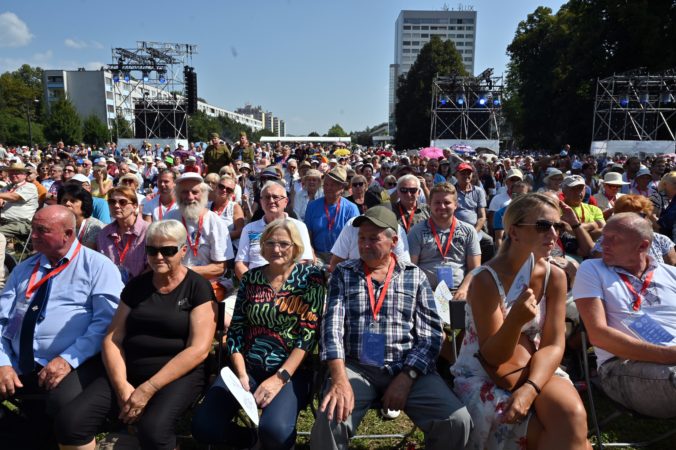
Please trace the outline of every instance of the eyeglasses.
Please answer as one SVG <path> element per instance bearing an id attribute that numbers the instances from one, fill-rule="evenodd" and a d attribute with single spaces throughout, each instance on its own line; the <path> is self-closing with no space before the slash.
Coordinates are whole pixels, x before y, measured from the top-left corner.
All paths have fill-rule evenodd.
<path id="1" fill-rule="evenodd" d="M 123 182 L 121 183 L 126 184 L 136 184 L 134 180 L 128 179 L 126 179 L 121 181 Z"/>
<path id="2" fill-rule="evenodd" d="M 218 184 L 218 189 L 220 190 L 224 190 L 228 193 L 233 193 L 234 191 L 234 189 L 226 186 L 222 184 Z"/>
<path id="3" fill-rule="evenodd" d="M 266 249 L 273 250 L 277 248 L 278 246 L 281 251 L 287 251 L 293 244 L 292 242 L 284 241 L 266 241 L 265 240 L 264 245 Z"/>
<path id="4" fill-rule="evenodd" d="M 362 187 L 366 184 L 363 182 L 356 182 L 351 184 L 353 185 L 351 186 L 356 187 Z"/>
<path id="5" fill-rule="evenodd" d="M 419 188 L 409 188 L 401 187 L 400 189 L 399 187 L 399 192 L 403 194 L 417 194 Z"/>
<path id="6" fill-rule="evenodd" d="M 173 256 L 177 254 L 179 250 L 179 246 L 166 246 L 160 247 L 150 246 L 146 245 L 145 250 L 146 248 L 146 253 L 150 256 L 157 256 L 159 252 L 165 257 L 169 257 Z"/>
<path id="7" fill-rule="evenodd" d="M 391 188 L 396 187 L 396 183 L 395 183 L 389 182 L 391 183 L 385 183 L 385 186 L 389 188 Z"/>
<path id="8" fill-rule="evenodd" d="M 131 202 L 127 199 L 122 198 L 120 199 L 114 199 L 112 198 L 107 200 L 108 205 L 110 206 L 114 206 L 118 204 L 123 208 L 130 204 Z"/>
<path id="9" fill-rule="evenodd" d="M 554 228 L 554 230 L 557 234 L 561 234 L 565 230 L 565 226 L 564 222 L 552 222 L 544 219 L 540 219 L 533 223 L 525 223 L 515 224 L 518 226 L 534 226 L 536 231 L 541 234 L 547 233 L 550 229 Z"/>
<path id="10" fill-rule="evenodd" d="M 282 201 L 282 200 L 288 198 L 284 196 L 270 195 L 264 195 L 266 196 L 262 196 L 262 198 L 270 202 L 272 202 L 276 203 Z"/>
<path id="11" fill-rule="evenodd" d="M 75 170 L 74 169 L 66 168 L 62 171 L 67 172 L 75 172 Z"/>

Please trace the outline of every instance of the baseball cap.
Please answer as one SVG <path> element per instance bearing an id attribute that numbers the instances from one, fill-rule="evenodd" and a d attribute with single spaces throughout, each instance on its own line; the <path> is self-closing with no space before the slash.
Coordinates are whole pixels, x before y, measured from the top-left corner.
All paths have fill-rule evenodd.
<path id="1" fill-rule="evenodd" d="M 198 173 L 194 172 L 185 172 L 178 177 L 176 181 L 178 183 L 185 181 L 191 180 L 195 180 L 200 182 L 204 181 L 202 177 Z"/>
<path id="2" fill-rule="evenodd" d="M 552 167 L 548 168 L 546 172 L 546 176 L 544 177 L 544 181 L 546 181 L 550 179 L 551 177 L 556 176 L 563 175 L 563 173 L 559 170 L 555 168 L 550 168 Z"/>
<path id="3" fill-rule="evenodd" d="M 76 181 L 82 183 L 91 183 L 90 179 L 85 175 L 83 174 L 77 174 L 72 177 L 71 178 L 69 181 Z"/>
<path id="4" fill-rule="evenodd" d="M 397 232 L 398 230 L 398 222 L 394 213 L 388 208 L 384 206 L 375 206 L 370 208 L 362 215 L 357 217 L 352 224 L 355 227 L 359 227 L 365 223 L 369 222 L 381 228 L 389 228 Z"/>
<path id="5" fill-rule="evenodd" d="M 276 170 L 272 167 L 269 167 L 265 169 L 259 174 L 261 179 L 265 178 L 278 180 L 280 179 L 279 175 Z M 241 166 L 240 169 L 241 171 Z"/>
<path id="6" fill-rule="evenodd" d="M 513 168 L 506 172 L 506 179 L 509 179 L 513 177 L 517 177 L 521 180 L 523 180 L 523 175 L 522 171 L 516 168 Z"/>
<path id="7" fill-rule="evenodd" d="M 474 170 L 474 169 L 470 164 L 466 163 L 460 163 L 456 168 L 456 173 L 459 172 L 469 170 L 473 172 Z"/>
<path id="8" fill-rule="evenodd" d="M 581 186 L 585 185 L 585 181 L 583 177 L 579 175 L 569 175 L 564 178 L 562 185 L 562 188 Z"/>

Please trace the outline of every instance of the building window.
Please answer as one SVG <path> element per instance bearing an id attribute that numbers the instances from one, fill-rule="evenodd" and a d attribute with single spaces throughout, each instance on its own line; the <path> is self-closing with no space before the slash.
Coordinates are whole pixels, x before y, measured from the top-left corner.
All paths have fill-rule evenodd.
<path id="1" fill-rule="evenodd" d="M 429 30 L 429 26 L 425 25 L 423 26 L 421 26 L 421 30 Z"/>
<path id="2" fill-rule="evenodd" d="M 419 26 L 412 26 L 412 30 L 419 30 L 422 28 Z"/>
<path id="3" fill-rule="evenodd" d="M 472 24 L 474 24 L 474 19 L 465 19 L 465 23 Z"/>
<path id="4" fill-rule="evenodd" d="M 48 76 L 47 79 L 48 83 L 63 83 L 63 77 L 61 76 Z"/>
<path id="5" fill-rule="evenodd" d="M 429 34 L 421 34 L 421 38 L 425 38 L 429 39 Z"/>
<path id="6" fill-rule="evenodd" d="M 470 62 L 472 61 L 472 58 L 470 57 L 465 57 L 464 56 L 463 61 Z"/>
<path id="7" fill-rule="evenodd" d="M 405 30 L 410 30 L 411 28 L 411 26 L 410 25 L 406 25 L 402 28 Z"/>
<path id="8" fill-rule="evenodd" d="M 465 29 L 468 30 L 474 30 L 474 27 L 472 26 L 466 26 Z"/>
<path id="9" fill-rule="evenodd" d="M 403 33 L 403 37 L 406 38 L 411 38 L 412 36 L 412 34 L 410 33 Z"/>
<path id="10" fill-rule="evenodd" d="M 420 46 L 420 41 L 412 41 L 412 45 L 415 46 Z"/>
<path id="11" fill-rule="evenodd" d="M 451 30 L 456 30 L 456 27 L 454 26 L 449 26 L 448 29 Z"/>
<path id="12" fill-rule="evenodd" d="M 457 42 L 455 43 L 456 47 L 460 47 L 465 45 L 465 43 L 463 42 Z"/>

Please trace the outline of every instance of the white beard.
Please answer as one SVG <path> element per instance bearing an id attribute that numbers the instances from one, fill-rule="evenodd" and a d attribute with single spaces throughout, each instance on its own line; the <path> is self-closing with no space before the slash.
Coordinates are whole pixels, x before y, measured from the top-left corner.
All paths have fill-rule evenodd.
<path id="1" fill-rule="evenodd" d="M 202 212 L 204 207 L 199 203 L 194 203 L 189 205 L 179 204 L 179 209 L 183 217 L 188 221 L 196 222 L 199 218 Z"/>

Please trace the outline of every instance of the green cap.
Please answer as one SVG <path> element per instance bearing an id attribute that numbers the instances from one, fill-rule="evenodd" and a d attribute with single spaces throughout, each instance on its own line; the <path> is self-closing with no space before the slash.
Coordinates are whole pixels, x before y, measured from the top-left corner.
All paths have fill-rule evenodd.
<path id="1" fill-rule="evenodd" d="M 354 220 L 352 225 L 355 227 L 360 227 L 363 223 L 369 222 L 381 228 L 389 228 L 398 233 L 398 222 L 394 213 L 388 208 L 384 206 L 375 206 L 368 209 L 365 213 Z"/>

